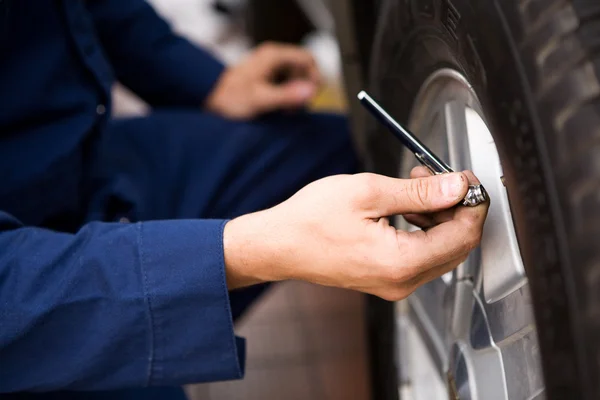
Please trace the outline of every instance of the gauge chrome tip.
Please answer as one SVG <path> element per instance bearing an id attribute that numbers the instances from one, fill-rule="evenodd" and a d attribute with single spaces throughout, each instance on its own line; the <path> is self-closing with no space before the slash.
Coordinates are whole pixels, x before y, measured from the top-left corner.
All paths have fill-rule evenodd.
<path id="1" fill-rule="evenodd" d="M 466 196 L 464 199 L 462 204 L 465 206 L 473 207 L 483 203 L 487 201 L 489 197 L 483 185 L 470 185 Z"/>
<path id="2" fill-rule="evenodd" d="M 368 96 L 366 92 L 363 90 L 364 91 L 360 91 L 357 96 L 359 100 L 363 100 L 364 99 Z"/>

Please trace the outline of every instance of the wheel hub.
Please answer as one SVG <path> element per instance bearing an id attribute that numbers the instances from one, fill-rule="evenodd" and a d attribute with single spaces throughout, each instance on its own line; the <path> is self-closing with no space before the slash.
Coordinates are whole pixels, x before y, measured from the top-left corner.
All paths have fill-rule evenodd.
<path id="1" fill-rule="evenodd" d="M 436 371 L 440 376 L 440 384 L 445 386 L 449 399 L 474 400 L 506 400 L 510 398 L 529 398 L 543 387 L 532 308 L 525 274 L 518 246 L 498 152 L 493 138 L 483 118 L 484 113 L 473 89 L 462 75 L 451 69 L 442 69 L 431 75 L 425 82 L 415 100 L 408 127 L 434 152 L 445 159 L 454 170 L 473 170 L 489 194 L 491 202 L 481 244 L 458 269 L 419 289 L 408 300 L 412 313 L 410 320 L 417 325 L 418 335 L 409 335 L 410 338 L 420 338 L 433 356 Z M 401 172 L 406 175 L 417 164 L 412 155 L 406 152 L 403 157 Z M 511 367 L 526 372 L 517 378 L 507 376 Z M 407 229 L 418 229 L 406 225 L 403 220 L 396 225 Z M 399 319 L 408 318 L 400 312 Z M 407 348 L 417 347 L 408 342 Z M 412 382 L 415 390 L 418 383 Z M 417 400 L 426 397 L 413 397 Z"/>

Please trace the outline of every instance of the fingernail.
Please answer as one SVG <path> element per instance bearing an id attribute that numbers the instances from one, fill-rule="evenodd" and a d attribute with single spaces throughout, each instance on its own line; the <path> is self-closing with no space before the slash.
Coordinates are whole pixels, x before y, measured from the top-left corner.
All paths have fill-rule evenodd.
<path id="1" fill-rule="evenodd" d="M 462 175 L 454 173 L 452 174 L 443 175 L 441 185 L 442 192 L 445 197 L 450 198 L 456 198 L 462 194 L 463 184 L 463 180 Z"/>

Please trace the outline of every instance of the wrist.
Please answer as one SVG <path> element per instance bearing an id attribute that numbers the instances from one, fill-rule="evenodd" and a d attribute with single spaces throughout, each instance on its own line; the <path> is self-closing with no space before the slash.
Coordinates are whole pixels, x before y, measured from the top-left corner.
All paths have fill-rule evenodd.
<path id="1" fill-rule="evenodd" d="M 228 222 L 225 226 L 223 237 L 224 253 L 227 282 L 229 289 L 234 289 L 267 282 L 280 281 L 286 279 L 280 268 L 281 248 L 277 235 L 270 234 L 275 230 L 269 218 L 270 211 L 268 210 L 239 217 Z"/>

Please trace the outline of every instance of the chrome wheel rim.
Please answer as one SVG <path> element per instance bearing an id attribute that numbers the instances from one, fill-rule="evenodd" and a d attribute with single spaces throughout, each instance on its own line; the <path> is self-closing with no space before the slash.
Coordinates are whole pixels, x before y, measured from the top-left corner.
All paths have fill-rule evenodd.
<path id="1" fill-rule="evenodd" d="M 440 398 L 484 400 L 531 399 L 541 395 L 543 386 L 533 313 L 527 281 L 518 246 L 507 193 L 503 183 L 502 169 L 496 145 L 486 122 L 481 105 L 472 87 L 459 72 L 449 69 L 440 69 L 431 75 L 423 84 L 415 100 L 408 126 L 422 141 L 456 170 L 473 170 L 489 193 L 492 203 L 484 231 L 481 247 L 472 253 L 468 260 L 451 273 L 419 289 L 407 300 L 397 305 L 397 320 L 400 336 L 398 361 L 402 375 L 404 396 L 415 400 Z M 428 367 L 439 379 L 435 382 L 419 378 L 427 375 L 420 366 L 417 373 L 417 360 L 426 356 L 406 356 L 414 351 L 424 348 L 430 361 Z M 410 152 L 404 152 L 400 174 L 406 177 L 411 169 L 418 164 Z M 401 218 L 395 222 L 402 229 L 418 229 L 408 225 Z"/>

